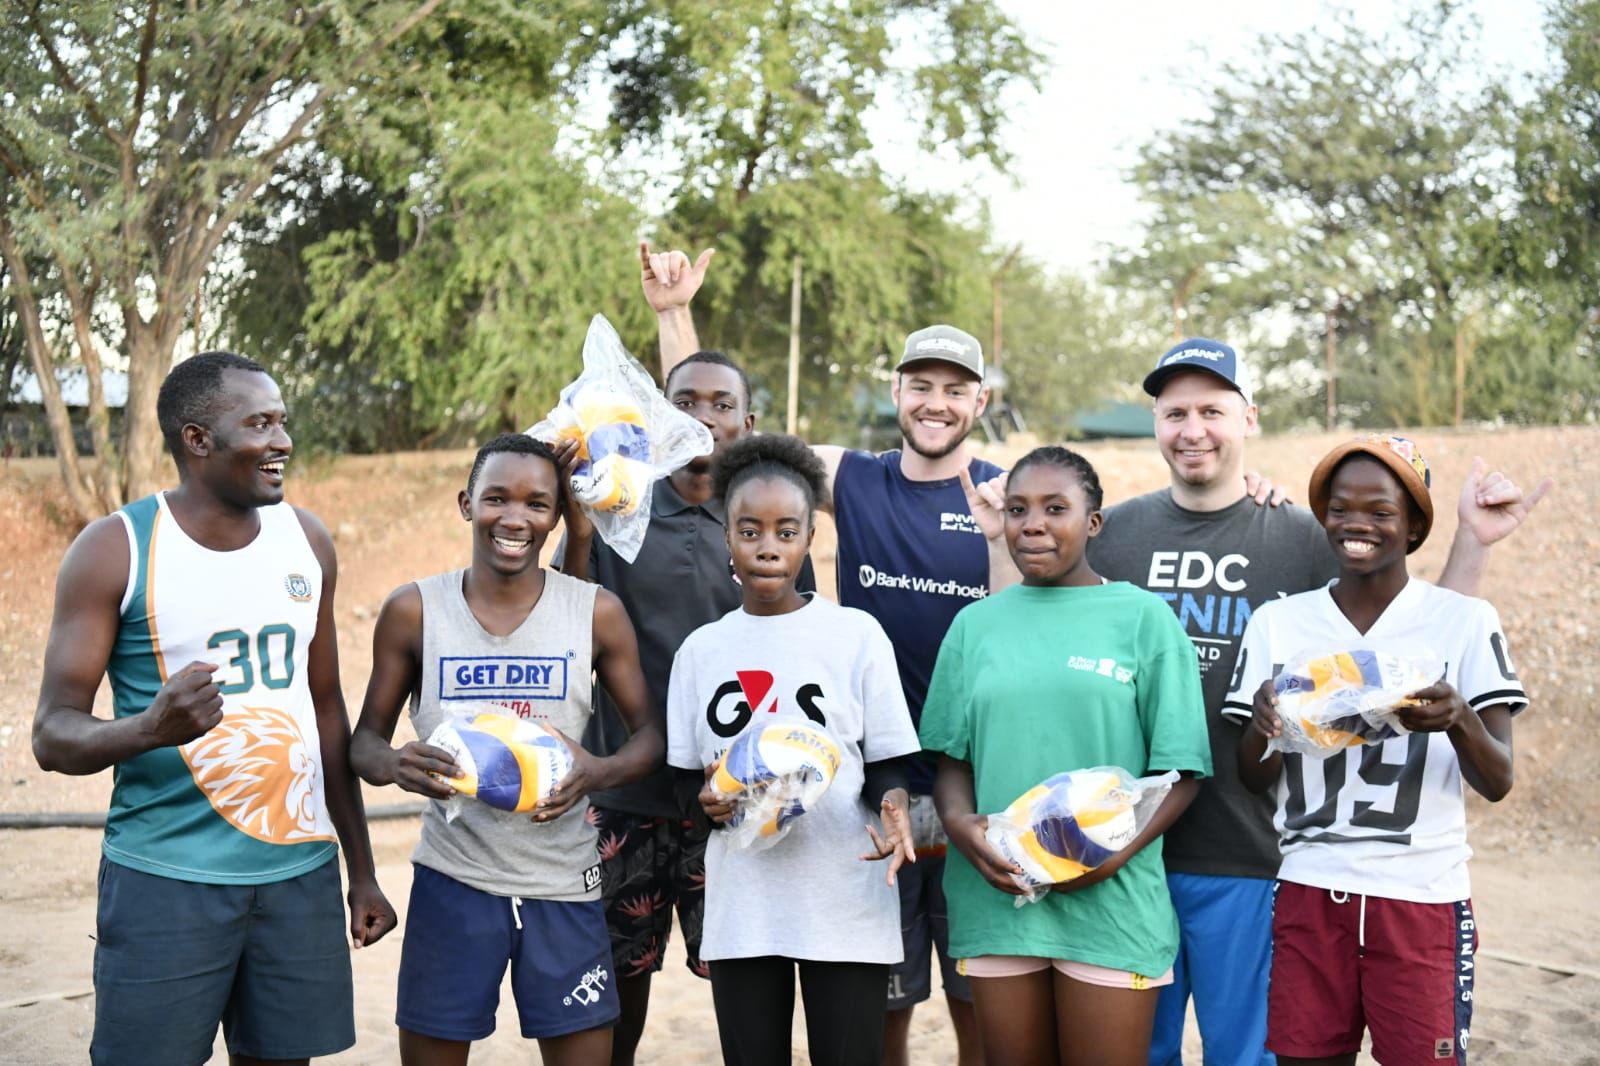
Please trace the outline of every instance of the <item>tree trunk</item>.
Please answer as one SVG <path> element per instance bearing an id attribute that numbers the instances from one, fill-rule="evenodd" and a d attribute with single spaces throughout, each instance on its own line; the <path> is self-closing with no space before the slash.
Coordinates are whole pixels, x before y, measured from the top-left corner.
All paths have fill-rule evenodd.
<path id="1" fill-rule="evenodd" d="M 92 313 L 95 289 L 92 285 L 87 291 L 74 283 L 68 287 L 73 329 L 86 379 L 89 412 L 88 422 L 96 458 L 95 487 L 102 508 L 109 514 L 124 503 L 118 478 L 119 464 L 110 431 L 110 413 L 104 396 L 103 365 L 93 336 Z"/>
<path id="2" fill-rule="evenodd" d="M 160 489 L 160 461 L 162 441 L 156 410 L 159 389 L 171 364 L 172 344 L 162 349 L 156 331 L 143 322 L 135 322 L 127 330 L 129 369 L 127 405 L 124 412 L 124 492 L 127 499 L 140 499 Z"/>
<path id="3" fill-rule="evenodd" d="M 1475 328 L 1479 310 L 1474 309 L 1456 326 L 1454 337 L 1455 373 L 1454 392 L 1455 396 L 1454 411 L 1454 425 L 1460 427 L 1464 421 L 1464 402 L 1466 379 L 1466 367 L 1475 349 Z"/>
<path id="4" fill-rule="evenodd" d="M 1172 340 L 1175 345 L 1190 335 L 1187 323 L 1187 303 L 1190 292 L 1199 275 L 1199 267 L 1190 267 L 1175 284 L 1171 301 Z"/>
<path id="5" fill-rule="evenodd" d="M 787 383 L 788 387 L 786 414 L 786 432 L 794 436 L 798 431 L 799 372 L 801 339 L 800 334 L 802 302 L 802 258 L 797 254 L 793 258 L 790 322 L 790 339 Z"/>
<path id="6" fill-rule="evenodd" d="M 54 360 L 43 331 L 27 265 L 12 238 L 8 222 L 0 215 L 0 250 L 13 280 L 13 298 L 24 333 L 25 343 L 41 394 L 41 400 L 56 451 L 58 464 L 69 502 L 79 519 L 85 524 L 108 513 L 100 504 L 85 478 L 73 435 L 70 418 L 55 373 Z"/>
<path id="7" fill-rule="evenodd" d="M 1328 308 L 1325 312 L 1325 362 L 1326 384 L 1326 430 L 1332 432 L 1336 427 L 1336 306 Z"/>

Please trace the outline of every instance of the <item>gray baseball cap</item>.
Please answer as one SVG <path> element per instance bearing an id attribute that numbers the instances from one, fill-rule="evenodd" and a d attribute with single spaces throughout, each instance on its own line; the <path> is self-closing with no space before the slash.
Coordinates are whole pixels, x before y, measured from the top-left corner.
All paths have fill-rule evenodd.
<path id="1" fill-rule="evenodd" d="M 975 337 L 950 325 L 938 324 L 916 331 L 907 337 L 903 354 L 897 365 L 897 371 L 911 364 L 929 361 L 938 361 L 953 364 L 967 371 L 982 382 L 985 375 L 984 361 L 981 345 Z"/>

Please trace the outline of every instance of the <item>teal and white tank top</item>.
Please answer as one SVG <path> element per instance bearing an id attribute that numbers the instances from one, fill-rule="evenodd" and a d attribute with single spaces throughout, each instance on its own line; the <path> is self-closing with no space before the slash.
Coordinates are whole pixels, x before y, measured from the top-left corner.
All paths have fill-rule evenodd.
<path id="1" fill-rule="evenodd" d="M 549 570 L 539 600 L 516 630 L 502 637 L 485 631 L 469 607 L 463 592 L 464 571 L 454 571 L 417 581 L 423 604 L 423 641 L 419 691 L 414 694 L 410 713 L 418 737 L 425 739 L 448 717 L 496 713 L 548 724 L 575 741 L 582 736 L 592 712 L 592 648 L 594 605 L 598 586 Z M 587 798 L 552 823 L 534 823 L 530 814 L 501 811 L 473 799 L 461 803 L 454 820 L 447 819 L 445 804 L 431 800 L 423 813 L 420 839 L 412 861 L 487 893 L 501 896 L 566 901 L 599 899 L 600 877 L 596 827 L 588 820 Z"/>
<path id="2" fill-rule="evenodd" d="M 103 848 L 107 860 L 159 876 L 204 883 L 253 884 L 286 879 L 316 868 L 336 854 L 334 831 L 326 809 L 319 736 L 305 667 L 315 633 L 322 585 L 321 567 L 290 504 L 260 508 L 261 531 L 248 546 L 229 552 L 212 551 L 191 539 L 175 521 L 162 493 L 129 504 L 118 512 L 130 537 L 131 560 L 120 625 L 108 667 L 116 718 L 145 712 L 170 674 L 197 660 L 216 663 L 225 712 L 218 726 L 183 746 L 157 749 L 117 765 Z"/>

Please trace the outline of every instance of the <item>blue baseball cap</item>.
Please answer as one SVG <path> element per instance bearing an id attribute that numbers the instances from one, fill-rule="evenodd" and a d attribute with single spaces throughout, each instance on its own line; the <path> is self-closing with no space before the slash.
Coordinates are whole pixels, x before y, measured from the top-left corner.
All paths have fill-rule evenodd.
<path id="1" fill-rule="evenodd" d="M 1229 345 L 1211 339 L 1197 337 L 1183 340 L 1168 350 L 1142 382 L 1144 391 L 1153 397 L 1159 396 L 1168 379 L 1176 373 L 1191 370 L 1205 371 L 1219 378 L 1242 395 L 1247 404 L 1253 404 L 1253 389 L 1248 369 Z"/>

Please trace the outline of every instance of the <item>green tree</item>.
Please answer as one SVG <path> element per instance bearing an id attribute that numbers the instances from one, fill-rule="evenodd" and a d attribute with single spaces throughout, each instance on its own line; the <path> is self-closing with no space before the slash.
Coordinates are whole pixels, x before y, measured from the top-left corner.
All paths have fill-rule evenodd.
<path id="1" fill-rule="evenodd" d="M 1138 384 L 1162 344 L 1163 306 L 1153 301 L 1141 307 L 1136 297 L 1079 274 L 1053 275 L 1035 260 L 1020 258 L 1005 272 L 1002 365 L 1006 378 L 1005 399 L 1022 413 L 1030 430 L 1045 439 L 1064 439 L 1076 433 L 1076 416 L 1110 401 L 1139 401 L 1145 398 Z"/>
<path id="2" fill-rule="evenodd" d="M 31 360 L 43 388 L 62 473 L 72 505 L 85 520 L 156 487 L 161 444 L 154 399 L 213 257 L 277 168 L 306 145 L 322 121 L 358 121 L 345 89 L 395 61 L 395 44 L 437 7 L 441 0 L 377 0 L 361 4 L 265 2 L 243 5 L 77 2 L 10 4 L 0 22 L 0 65 L 9 109 L 0 136 L 0 243 Z M 90 384 L 90 421 L 99 468 L 91 478 L 73 443 L 50 363 L 54 336 L 67 336 Z M 123 440 L 114 444 L 99 375 L 108 360 L 101 338 L 117 342 L 130 379 Z M 43 272 L 28 269 L 35 255 L 49 265 Z"/>
<path id="3" fill-rule="evenodd" d="M 714 244 L 722 254 L 698 306 L 707 342 L 732 348 L 748 363 L 763 397 L 782 387 L 792 259 L 803 259 L 806 408 L 818 430 L 838 428 L 849 381 L 885 360 L 907 330 L 934 317 L 979 324 L 986 309 L 988 261 L 980 216 L 952 197 L 909 193 L 883 177 L 862 118 L 868 106 L 892 93 L 916 102 L 927 140 L 1004 163 L 1000 139 L 1005 87 L 1032 81 L 1038 58 L 989 0 L 881 0 L 842 7 L 817 1 L 708 7 L 674 0 L 568 1 L 512 24 L 476 19 L 467 7 L 443 12 L 413 36 L 412 68 L 362 97 L 371 120 L 350 136 L 327 130 L 303 175 L 287 181 L 248 262 L 238 310 L 274 357 L 296 364 L 309 396 L 347 396 L 354 410 L 376 414 L 402 402 L 423 441 L 531 422 L 576 370 L 589 314 L 605 312 L 635 351 L 652 339 L 629 250 L 646 217 L 638 204 L 652 198 L 624 165 L 657 175 L 661 236 L 688 245 Z M 574 118 L 593 85 L 610 91 L 611 109 L 596 144 Z M 281 284 L 305 295 L 289 316 L 272 290 Z M 340 198 L 371 201 L 364 218 Z"/>
<path id="4" fill-rule="evenodd" d="M 1261 250 L 1282 240 L 1265 205 L 1248 189 L 1213 191 L 1187 183 L 1188 170 L 1174 166 L 1163 154 L 1168 147 L 1163 141 L 1146 146 L 1145 159 L 1130 173 L 1150 211 L 1138 244 L 1111 257 L 1110 280 L 1124 288 L 1163 294 L 1169 335 L 1173 342 L 1195 335 L 1230 335 L 1242 328 L 1253 307 L 1259 272 L 1268 267 Z"/>
<path id="5" fill-rule="evenodd" d="M 1550 4 L 1546 27 L 1556 59 L 1540 91 L 1519 113 L 1513 139 L 1518 210 L 1505 229 L 1505 250 L 1511 278 L 1518 286 L 1515 299 L 1490 308 L 1491 321 L 1484 347 L 1505 347 L 1506 355 L 1491 362 L 1497 389 L 1518 398 L 1517 408 L 1543 420 L 1579 420 L 1600 417 L 1600 4 L 1592 0 L 1564 0 Z"/>
<path id="6" fill-rule="evenodd" d="M 882 171 L 864 116 L 875 103 L 893 107 L 917 122 L 929 149 L 1007 164 L 1001 134 L 1009 100 L 1036 82 L 1044 61 L 991 0 L 863 0 L 845 6 L 820 0 L 739 0 L 714 7 L 675 0 L 645 0 L 627 8 L 632 23 L 610 53 L 615 138 L 622 145 L 645 145 L 672 161 L 675 184 L 662 235 L 687 247 L 715 246 L 720 253 L 698 305 L 704 343 L 734 349 L 770 395 L 784 390 L 790 284 L 796 256 L 802 264 L 801 406 L 815 435 L 841 434 L 854 386 L 885 366 L 908 331 L 941 318 L 982 333 L 993 257 L 985 251 L 986 219 L 954 196 L 914 193 L 891 182 Z"/>
<path id="7" fill-rule="evenodd" d="M 403 384 L 416 425 L 433 435 L 526 428 L 545 413 L 561 388 L 578 370 L 589 317 L 599 311 L 636 344 L 648 335 L 647 311 L 637 299 L 637 264 L 627 256 L 641 219 L 630 202 L 589 182 L 579 161 L 563 160 L 559 125 L 546 110 L 473 92 L 436 100 L 437 126 L 428 164 L 409 175 L 404 198 L 397 205 L 399 249 L 391 241 L 392 222 L 381 219 L 333 232 L 308 250 L 308 341 L 326 349 L 374 354 L 378 378 Z M 519 156 L 532 162 L 524 168 L 505 165 Z"/>
<path id="8" fill-rule="evenodd" d="M 329 161 L 319 153 L 279 172 L 264 195 L 262 211 L 241 223 L 238 239 L 239 267 L 223 295 L 221 325 L 225 344 L 263 362 L 278 381 L 293 417 L 296 451 L 321 454 L 407 450 L 429 442 L 436 430 L 413 409 L 411 384 L 386 365 L 380 349 L 363 349 L 350 344 L 312 343 L 305 318 L 313 299 L 305 254 L 336 231 L 362 230 L 375 261 L 391 261 L 401 255 L 400 221 L 405 189 L 381 189 L 365 180 L 327 181 Z"/>
<path id="9" fill-rule="evenodd" d="M 1281 367 L 1326 361 L 1338 382 L 1338 407 L 1330 394 L 1327 416 L 1379 422 L 1432 423 L 1451 419 L 1452 361 L 1471 350 L 1483 309 L 1495 296 L 1495 239 L 1501 210 L 1491 192 L 1504 179 L 1502 137 L 1506 101 L 1497 88 L 1470 89 L 1471 30 L 1446 7 L 1419 10 L 1395 37 L 1378 38 L 1342 15 L 1335 30 L 1263 39 L 1257 61 L 1224 67 L 1207 94 L 1207 114 L 1146 146 L 1138 176 L 1150 199 L 1163 205 L 1175 198 L 1193 233 L 1180 226 L 1176 243 L 1195 260 L 1194 270 L 1230 274 L 1230 297 L 1239 309 L 1292 314 L 1299 334 L 1275 356 Z"/>

